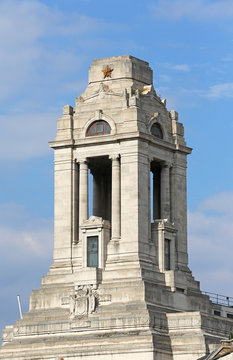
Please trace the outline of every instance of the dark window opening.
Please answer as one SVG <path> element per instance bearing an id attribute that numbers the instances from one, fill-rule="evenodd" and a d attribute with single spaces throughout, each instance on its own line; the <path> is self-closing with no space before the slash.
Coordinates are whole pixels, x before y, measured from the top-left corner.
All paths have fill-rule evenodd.
<path id="1" fill-rule="evenodd" d="M 152 135 L 153 135 L 158 138 L 163 139 L 163 133 L 161 127 L 158 123 L 154 123 L 151 128 L 151 131 Z"/>
<path id="2" fill-rule="evenodd" d="M 214 310 L 214 315 L 219 316 L 221 316 L 221 312 L 216 310 Z"/>
<path id="3" fill-rule="evenodd" d="M 89 184 L 90 182 L 89 191 L 89 200 L 90 206 L 89 216 L 95 216 L 102 217 L 103 219 L 111 221 L 111 208 L 112 186 L 111 188 L 112 180 L 112 164 L 110 159 L 106 156 L 102 156 L 100 157 L 96 157 L 88 158 L 89 170 L 90 170 L 89 177 Z"/>
<path id="4" fill-rule="evenodd" d="M 176 286 L 176 291 L 180 293 L 184 293 L 183 294 L 185 293 L 185 289 L 177 287 Z"/>
<path id="5" fill-rule="evenodd" d="M 151 217 L 152 221 L 161 218 L 161 168 L 158 162 L 153 161 L 151 164 L 151 186 L 150 184 L 151 192 Z"/>
<path id="6" fill-rule="evenodd" d="M 87 266 L 90 267 L 98 267 L 98 236 L 90 236 L 92 237 L 87 237 Z"/>
<path id="7" fill-rule="evenodd" d="M 171 270 L 171 241 L 167 239 L 165 239 L 164 248 L 165 264 L 165 270 Z"/>
<path id="8" fill-rule="evenodd" d="M 93 136 L 109 134 L 111 133 L 111 128 L 109 124 L 106 121 L 102 120 L 96 120 L 98 121 L 94 121 L 88 128 L 86 134 L 86 136 Z"/>
<path id="9" fill-rule="evenodd" d="M 229 318 L 233 319 L 233 314 L 227 313 L 227 318 Z"/>

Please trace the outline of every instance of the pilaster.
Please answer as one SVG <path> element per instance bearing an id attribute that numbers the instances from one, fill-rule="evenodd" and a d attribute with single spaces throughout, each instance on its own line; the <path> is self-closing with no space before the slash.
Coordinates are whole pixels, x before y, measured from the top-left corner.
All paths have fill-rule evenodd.
<path id="1" fill-rule="evenodd" d="M 72 234 L 73 226 L 72 228 L 73 216 L 73 172 L 74 168 L 73 161 L 72 148 L 66 148 L 62 149 L 58 149 L 55 153 L 55 160 L 54 183 L 55 200 L 54 217 L 54 262 L 60 262 L 61 265 L 71 261 L 71 254 Z"/>
<path id="2" fill-rule="evenodd" d="M 164 219 L 170 220 L 170 166 L 166 163 L 162 166 L 161 171 L 161 218 Z"/>
<path id="3" fill-rule="evenodd" d="M 112 217 L 111 222 L 112 230 L 112 234 L 111 238 L 114 240 L 119 239 L 121 234 L 120 235 L 121 227 L 121 213 L 120 215 L 121 207 L 121 183 L 120 178 L 121 180 L 120 165 L 120 159 L 118 154 L 117 156 L 113 156 L 111 157 L 112 163 Z"/>
<path id="4" fill-rule="evenodd" d="M 87 161 L 86 159 L 79 162 L 79 221 L 80 227 L 88 218 L 88 166 Z"/>

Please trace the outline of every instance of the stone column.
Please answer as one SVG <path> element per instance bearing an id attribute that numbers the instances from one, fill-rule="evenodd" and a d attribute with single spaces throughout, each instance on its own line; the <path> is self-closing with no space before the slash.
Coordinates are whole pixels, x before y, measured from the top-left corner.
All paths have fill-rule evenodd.
<path id="1" fill-rule="evenodd" d="M 79 171 L 80 176 L 79 181 L 79 226 L 82 225 L 83 221 L 87 220 L 88 218 L 88 166 L 87 161 L 81 161 L 79 162 L 80 166 Z"/>
<path id="2" fill-rule="evenodd" d="M 73 237 L 72 241 L 74 245 L 75 244 L 78 242 L 78 237 L 79 221 L 79 217 L 78 204 L 79 196 L 78 192 L 79 186 L 78 181 L 79 183 L 78 174 L 78 165 L 75 160 L 73 163 L 73 175 L 72 184 L 73 192 L 72 197 L 73 195 L 73 208 L 72 225 Z"/>
<path id="3" fill-rule="evenodd" d="M 170 220 L 170 168 L 168 164 L 164 164 L 161 170 L 161 218 Z"/>
<path id="4" fill-rule="evenodd" d="M 112 239 L 119 239 L 120 237 L 121 226 L 120 205 L 120 161 L 119 156 L 113 156 L 112 159 L 112 206 L 111 223 L 112 235 Z"/>

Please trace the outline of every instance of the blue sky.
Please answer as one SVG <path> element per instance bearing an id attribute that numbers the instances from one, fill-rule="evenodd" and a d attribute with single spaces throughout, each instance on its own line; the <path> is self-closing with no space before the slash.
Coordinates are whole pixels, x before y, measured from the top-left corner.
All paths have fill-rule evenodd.
<path id="1" fill-rule="evenodd" d="M 52 0 L 42 1 L 0 0 L 0 168 L 0 247 L 1 251 L 0 274 L 0 328 L 15 321 L 19 317 L 16 295 L 21 294 L 23 312 L 27 310 L 29 293 L 40 286 L 41 276 L 47 272 L 52 260 L 53 232 L 53 154 L 48 145 L 55 135 L 57 118 L 62 112 L 62 107 L 67 104 L 74 105 L 74 98 L 86 88 L 88 76 L 88 68 L 94 58 L 130 54 L 149 62 L 154 72 L 154 85 L 158 94 L 167 99 L 167 108 L 178 110 L 180 121 L 184 124 L 187 143 L 194 149 L 188 164 L 188 182 L 189 262 L 194 275 L 201 282 L 201 289 L 233 296 L 232 280 L 233 276 L 232 248 L 233 236 L 233 144 L 232 140 L 233 126 L 232 116 L 233 86 L 233 0 L 196 0 L 192 2 L 185 0 L 120 0 L 116 1 L 94 0 Z"/>

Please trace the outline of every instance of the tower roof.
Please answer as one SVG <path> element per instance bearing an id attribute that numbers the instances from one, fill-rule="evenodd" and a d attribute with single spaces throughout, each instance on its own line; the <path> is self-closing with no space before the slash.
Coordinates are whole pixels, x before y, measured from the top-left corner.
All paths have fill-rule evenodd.
<path id="1" fill-rule="evenodd" d="M 130 55 L 119 56 L 99 59 L 94 60 L 92 64 L 89 69 L 89 83 L 100 82 L 112 80 L 127 79 L 133 79 L 148 85 L 153 83 L 153 72 L 148 63 Z"/>

